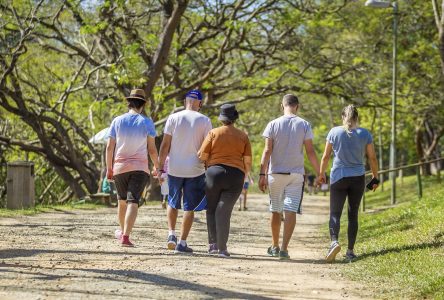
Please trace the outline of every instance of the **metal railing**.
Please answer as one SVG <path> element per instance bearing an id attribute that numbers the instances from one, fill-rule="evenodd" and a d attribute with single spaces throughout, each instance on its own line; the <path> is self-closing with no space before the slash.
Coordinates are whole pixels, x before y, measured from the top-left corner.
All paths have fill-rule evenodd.
<path id="1" fill-rule="evenodd" d="M 402 170 L 408 169 L 414 167 L 416 167 L 417 184 L 417 188 L 418 198 L 422 198 L 423 194 L 422 179 L 421 170 L 421 166 L 437 162 L 444 160 L 444 157 L 443 157 L 431 160 L 402 166 L 395 168 L 383 170 L 378 171 L 378 174 L 381 175 L 388 174 Z M 364 193 L 361 207 L 362 211 L 366 211 L 365 193 Z M 441 182 L 440 172 L 440 168 L 437 168 L 437 178 L 438 182 Z M 396 197 L 391 203 L 392 205 L 396 204 Z M 369 176 L 373 174 L 370 172 L 368 172 L 364 175 Z M 383 184 L 383 181 L 381 181 L 381 184 Z M 393 175 L 396 176 L 396 174 Z"/>

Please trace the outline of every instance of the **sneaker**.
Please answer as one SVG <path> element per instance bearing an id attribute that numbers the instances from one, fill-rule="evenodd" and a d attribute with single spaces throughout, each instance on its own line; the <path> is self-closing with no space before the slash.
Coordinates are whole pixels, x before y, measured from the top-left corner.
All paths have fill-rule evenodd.
<path id="1" fill-rule="evenodd" d="M 230 253 L 226 250 L 221 250 L 218 252 L 218 256 L 222 258 L 228 258 L 230 257 Z"/>
<path id="2" fill-rule="evenodd" d="M 134 247 L 134 244 L 129 240 L 129 236 L 122 235 L 121 242 L 121 246 L 124 247 Z"/>
<path id="3" fill-rule="evenodd" d="M 175 252 L 173 253 L 178 254 L 189 254 L 193 253 L 193 252 L 192 248 L 188 247 L 188 245 L 182 246 L 179 242 L 175 248 Z"/>
<path id="4" fill-rule="evenodd" d="M 327 262 L 330 263 L 334 261 L 337 254 L 340 252 L 341 248 L 341 247 L 337 241 L 333 241 L 331 245 L 327 254 L 326 259 Z"/>
<path id="5" fill-rule="evenodd" d="M 358 258 L 355 254 L 353 250 L 350 250 L 348 249 L 345 256 L 347 260 L 351 262 L 352 261 L 356 260 Z"/>
<path id="6" fill-rule="evenodd" d="M 218 251 L 217 244 L 215 243 L 211 244 L 210 243 L 208 252 L 211 256 L 212 255 L 218 254 Z"/>
<path id="7" fill-rule="evenodd" d="M 115 237 L 117 240 L 121 240 L 123 234 L 121 230 L 120 229 L 116 229 L 118 230 L 115 230 Z"/>
<path id="8" fill-rule="evenodd" d="M 279 259 L 282 260 L 286 260 L 290 259 L 290 257 L 288 253 L 288 251 L 281 250 L 279 253 Z"/>
<path id="9" fill-rule="evenodd" d="M 167 248 L 170 250 L 175 250 L 177 243 L 177 237 L 173 235 L 169 235 L 168 237 L 167 244 Z"/>
<path id="10" fill-rule="evenodd" d="M 267 251 L 267 254 L 270 256 L 274 257 L 278 257 L 280 252 L 280 248 L 278 247 L 276 247 L 270 246 Z"/>

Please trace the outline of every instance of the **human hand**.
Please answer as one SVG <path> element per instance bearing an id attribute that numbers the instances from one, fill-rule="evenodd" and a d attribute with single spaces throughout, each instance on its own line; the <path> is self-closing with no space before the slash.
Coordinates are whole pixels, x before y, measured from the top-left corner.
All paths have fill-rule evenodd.
<path id="1" fill-rule="evenodd" d="M 157 173 L 157 178 L 159 182 L 160 185 L 165 181 L 167 176 L 165 175 L 167 175 L 164 170 L 158 170 Z"/>
<path id="2" fill-rule="evenodd" d="M 268 186 L 268 180 L 267 175 L 263 175 L 259 177 L 259 183 L 258 181 L 259 189 L 264 193 L 265 193 Z"/>
<path id="3" fill-rule="evenodd" d="M 371 181 L 375 181 L 371 187 L 373 192 L 376 192 L 374 191 L 378 188 L 379 184 L 379 181 L 377 177 L 373 176 Z"/>
<path id="4" fill-rule="evenodd" d="M 155 166 L 154 165 L 151 173 L 153 177 L 158 177 L 160 176 L 159 172 Z"/>
<path id="5" fill-rule="evenodd" d="M 322 174 L 318 175 L 316 182 L 317 182 L 317 186 L 321 186 L 319 185 L 326 183 L 326 178 L 325 174 Z"/>
<path id="6" fill-rule="evenodd" d="M 108 181 L 112 181 L 113 179 L 113 169 L 111 168 L 107 168 L 106 177 Z"/>

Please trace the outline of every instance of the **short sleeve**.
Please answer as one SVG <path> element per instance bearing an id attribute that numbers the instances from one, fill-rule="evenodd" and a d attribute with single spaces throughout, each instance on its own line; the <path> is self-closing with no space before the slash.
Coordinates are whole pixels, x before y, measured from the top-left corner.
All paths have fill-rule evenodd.
<path id="1" fill-rule="evenodd" d="M 306 126 L 306 130 L 305 134 L 304 141 L 308 140 L 312 140 L 314 136 L 313 133 L 311 126 L 311 124 L 307 122 L 305 125 Z"/>
<path id="2" fill-rule="evenodd" d="M 174 128 L 174 124 L 172 123 L 174 123 L 172 115 L 171 114 L 168 118 L 164 128 L 164 133 L 172 136 L 173 134 Z"/>
<path id="3" fill-rule="evenodd" d="M 208 134 L 212 129 L 212 124 L 210 119 L 208 117 L 206 126 L 205 131 L 205 135 L 209 135 Z"/>
<path id="4" fill-rule="evenodd" d="M 263 137 L 267 138 L 271 138 L 272 132 L 271 133 L 272 129 L 272 123 L 270 123 L 272 122 L 268 123 L 262 135 Z"/>
<path id="5" fill-rule="evenodd" d="M 211 130 L 207 135 L 200 148 L 199 153 L 203 153 L 210 154 L 211 152 L 212 146 L 212 142 L 214 138 L 214 134 Z"/>
<path id="6" fill-rule="evenodd" d="M 147 121 L 147 135 L 152 137 L 156 137 L 157 135 L 154 123 L 153 123 L 152 119 L 148 118 Z"/>
<path id="7" fill-rule="evenodd" d="M 244 150 L 244 152 L 243 156 L 250 156 L 251 158 L 252 154 L 251 144 L 250 142 L 248 137 L 247 136 Z"/>
<path id="8" fill-rule="evenodd" d="M 331 144 L 335 143 L 334 142 L 334 134 L 333 129 L 331 129 L 327 136 L 326 141 L 330 143 Z"/>
<path id="9" fill-rule="evenodd" d="M 373 143 L 373 139 L 371 133 L 367 131 L 367 136 L 368 134 L 367 140 L 367 144 L 369 144 Z"/>
<path id="10" fill-rule="evenodd" d="M 108 131 L 108 137 L 115 139 L 116 139 L 116 123 L 115 118 L 111 123 L 111 124 Z"/>

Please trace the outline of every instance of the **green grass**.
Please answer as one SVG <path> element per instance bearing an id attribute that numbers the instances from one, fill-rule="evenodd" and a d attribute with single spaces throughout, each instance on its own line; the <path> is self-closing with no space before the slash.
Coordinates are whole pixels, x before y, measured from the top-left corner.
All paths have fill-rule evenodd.
<path id="1" fill-rule="evenodd" d="M 396 199 L 397 203 L 403 203 L 412 201 L 418 199 L 418 194 L 417 179 L 416 175 L 404 177 L 403 179 L 397 178 L 396 183 L 397 188 L 396 191 L 397 194 Z M 374 192 L 366 192 L 365 199 L 366 209 L 374 209 L 379 208 L 390 205 L 391 182 L 386 179 L 384 183 L 384 189 L 381 188 L 381 186 Z M 427 176 L 429 177 L 422 176 L 422 182 L 423 196 L 425 196 L 431 192 L 436 188 L 437 180 L 435 176 Z"/>
<path id="2" fill-rule="evenodd" d="M 359 259 L 353 263 L 341 265 L 341 272 L 351 279 L 360 281 L 376 292 L 375 297 L 386 299 L 415 298 L 444 299 L 444 184 L 437 184 L 436 179 L 428 178 L 425 184 L 424 197 L 419 200 L 414 192 L 402 199 L 403 203 L 395 207 L 380 211 L 360 215 L 360 227 L 357 240 L 356 249 Z M 370 198 L 373 204 L 380 205 L 389 201 L 390 190 L 384 192 L 387 198 L 383 199 L 379 196 Z M 346 218 L 345 216 L 340 239 L 346 245 Z M 406 178 L 404 183 L 407 190 L 411 189 L 410 184 L 414 182 L 415 178 Z M 413 201 L 407 202 L 410 198 Z"/>
<path id="3" fill-rule="evenodd" d="M 38 205 L 34 208 L 24 209 L 13 210 L 4 208 L 0 208 L 0 217 L 13 217 L 25 215 L 34 215 L 39 213 L 59 211 L 74 210 L 74 209 L 89 210 L 100 208 L 105 206 L 101 204 L 78 202 L 76 202 L 60 205 Z"/>

